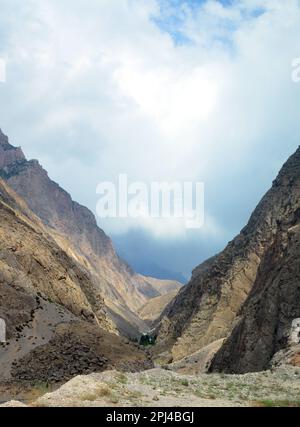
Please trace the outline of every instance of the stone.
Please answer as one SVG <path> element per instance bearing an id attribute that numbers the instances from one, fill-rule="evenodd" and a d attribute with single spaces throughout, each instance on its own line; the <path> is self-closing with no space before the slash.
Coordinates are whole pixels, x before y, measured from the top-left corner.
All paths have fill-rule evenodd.
<path id="1" fill-rule="evenodd" d="M 13 401 L 10 401 L 0 405 L 0 407 L 5 408 L 18 408 L 27 407 L 27 405 L 21 402 L 12 400 Z"/>
<path id="2" fill-rule="evenodd" d="M 296 318 L 298 319 L 294 319 L 291 326 L 290 340 L 291 344 L 296 344 L 296 345 L 300 343 L 300 318 Z"/>

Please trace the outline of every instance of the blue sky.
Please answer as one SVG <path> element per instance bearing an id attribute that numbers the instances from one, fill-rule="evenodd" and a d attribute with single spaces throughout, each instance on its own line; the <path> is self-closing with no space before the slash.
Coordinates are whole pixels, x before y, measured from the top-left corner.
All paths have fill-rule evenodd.
<path id="1" fill-rule="evenodd" d="M 170 34 L 176 44 L 182 44 L 191 43 L 191 41 L 184 33 L 183 26 L 187 13 L 191 11 L 196 13 L 199 8 L 206 0 L 160 0 L 159 3 L 160 9 L 160 13 L 158 17 L 152 19 L 161 30 Z M 220 3 L 225 6 L 230 5 L 231 2 L 227 0 L 220 0 Z"/>
<path id="2" fill-rule="evenodd" d="M 193 42 L 186 35 L 184 25 L 186 19 L 189 14 L 201 14 L 201 7 L 205 6 L 207 0 L 160 0 L 159 3 L 160 11 L 159 15 L 153 18 L 153 21 L 158 25 L 161 30 L 170 34 L 176 44 L 188 44 Z M 241 12 L 245 20 L 256 18 L 263 14 L 265 10 L 263 6 L 255 6 L 252 8 L 241 8 Z M 227 27 L 228 31 L 227 37 L 224 37 L 223 41 L 225 46 L 231 44 L 231 33 L 237 29 L 234 19 L 227 18 L 220 24 Z M 225 8 L 233 8 L 235 4 L 241 4 L 240 0 L 217 0 L 216 3 L 218 3 Z"/>
<path id="3" fill-rule="evenodd" d="M 52 178 L 68 190 L 76 200 L 95 211 L 97 201 L 96 188 L 100 181 L 116 181 L 119 173 L 127 173 L 131 181 L 200 181 L 205 183 L 205 226 L 196 232 L 184 229 L 181 223 L 175 224 L 162 221 L 99 220 L 100 226 L 112 236 L 119 251 L 136 269 L 149 272 L 159 268 L 180 272 L 187 276 L 195 266 L 224 247 L 246 223 L 251 212 L 270 185 L 282 164 L 298 147 L 300 139 L 300 86 L 291 81 L 291 65 L 293 58 L 299 57 L 300 9 L 298 0 L 237 0 L 230 2 L 208 1 L 107 0 L 0 0 L 0 56 L 7 61 L 7 82 L 0 85 L 0 126 L 10 137 L 12 143 L 22 147 L 29 158 L 38 158 Z"/>

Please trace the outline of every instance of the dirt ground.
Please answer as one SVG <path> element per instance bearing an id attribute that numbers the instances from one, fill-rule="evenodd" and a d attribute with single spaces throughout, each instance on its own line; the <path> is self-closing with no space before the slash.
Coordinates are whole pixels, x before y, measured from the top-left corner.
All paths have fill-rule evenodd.
<path id="1" fill-rule="evenodd" d="M 274 406 L 300 406 L 300 369 L 292 367 L 282 367 L 272 371 L 242 375 L 230 375 L 216 374 L 184 375 L 158 368 L 138 373 L 123 373 L 116 371 L 108 371 L 101 373 L 77 377 L 55 390 L 39 389 L 29 392 L 23 401 L 29 406 L 42 407 L 221 407 Z M 17 403 L 10 403 L 9 406 L 13 406 Z"/>

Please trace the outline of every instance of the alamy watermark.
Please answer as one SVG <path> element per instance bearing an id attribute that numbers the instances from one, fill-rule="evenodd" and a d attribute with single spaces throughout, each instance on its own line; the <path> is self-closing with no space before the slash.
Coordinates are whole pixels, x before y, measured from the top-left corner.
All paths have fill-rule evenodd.
<path id="1" fill-rule="evenodd" d="M 0 342 L 5 343 L 6 341 L 6 323 L 4 319 L 0 318 Z"/>
<path id="2" fill-rule="evenodd" d="M 144 182 L 135 182 L 129 183 L 127 174 L 119 174 L 117 186 L 114 182 L 102 182 L 97 187 L 97 193 L 100 197 L 98 201 L 96 210 L 97 214 L 100 218 L 131 218 L 136 219 L 141 218 L 145 219 L 149 218 L 156 219 L 180 219 L 184 221 L 184 226 L 189 229 L 201 228 L 204 224 L 204 184 L 199 182 L 152 182 L 148 184 Z"/>
<path id="3" fill-rule="evenodd" d="M 2 83 L 6 82 L 6 61 L 0 58 L 0 83 Z"/>
<path id="4" fill-rule="evenodd" d="M 292 81 L 296 83 L 300 83 L 300 57 L 298 58 L 294 58 L 292 61 L 292 71 L 291 78 L 292 76 Z"/>

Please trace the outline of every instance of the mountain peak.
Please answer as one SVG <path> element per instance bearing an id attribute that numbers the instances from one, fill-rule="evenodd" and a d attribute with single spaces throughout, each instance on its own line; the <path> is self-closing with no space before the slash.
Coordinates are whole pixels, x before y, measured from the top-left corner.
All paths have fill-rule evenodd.
<path id="1" fill-rule="evenodd" d="M 0 127 L 0 150 L 10 149 L 13 148 L 9 143 L 8 140 L 8 138 L 2 131 Z"/>
<path id="2" fill-rule="evenodd" d="M 289 185 L 293 183 L 295 179 L 299 178 L 300 174 L 300 145 L 293 155 L 290 156 L 281 169 L 277 177 L 274 182 L 275 187 L 276 186 L 283 185 Z"/>
<path id="3" fill-rule="evenodd" d="M 26 160 L 26 159 L 22 150 L 21 147 L 15 147 L 10 144 L 7 136 L 3 133 L 1 129 L 0 130 L 0 168 L 4 168 L 15 163 L 20 162 Z"/>

